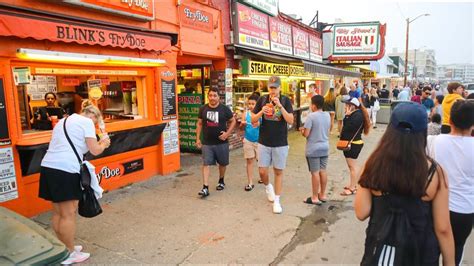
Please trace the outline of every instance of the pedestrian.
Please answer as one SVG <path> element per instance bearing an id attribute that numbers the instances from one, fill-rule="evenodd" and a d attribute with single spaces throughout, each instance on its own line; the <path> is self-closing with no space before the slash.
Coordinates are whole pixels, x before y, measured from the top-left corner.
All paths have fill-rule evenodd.
<path id="1" fill-rule="evenodd" d="M 383 86 L 379 93 L 379 98 L 382 99 L 387 100 L 389 99 L 389 95 L 390 93 L 388 89 L 387 88 L 387 84 L 383 84 Z"/>
<path id="2" fill-rule="evenodd" d="M 428 135 L 437 135 L 441 134 L 441 117 L 439 114 L 435 113 L 436 114 L 433 114 L 431 118 L 431 122 L 428 125 Z"/>
<path id="3" fill-rule="evenodd" d="M 253 124 L 251 121 L 251 114 L 260 96 L 254 93 L 248 97 L 247 102 L 247 110 L 242 114 L 241 123 L 240 127 L 244 127 L 244 134 L 243 145 L 244 157 L 246 160 L 246 165 L 248 184 L 244 187 L 245 191 L 250 191 L 254 188 L 253 181 L 253 176 L 254 160 L 258 161 L 258 145 L 259 131 L 261 119 Z"/>
<path id="4" fill-rule="evenodd" d="M 398 96 L 400 92 L 400 89 L 397 87 L 395 87 L 392 91 L 392 99 L 396 100 L 397 98 L 398 100 Z"/>
<path id="5" fill-rule="evenodd" d="M 410 89 L 407 87 L 406 87 L 399 93 L 398 98 L 398 100 L 401 101 L 409 101 L 410 99 Z"/>
<path id="6" fill-rule="evenodd" d="M 342 86 L 339 91 L 339 93 L 335 101 L 336 117 L 339 137 L 342 130 L 342 123 L 345 116 L 345 103 L 341 101 L 345 95 L 348 95 L 347 90 L 348 89 L 344 86 Z"/>
<path id="7" fill-rule="evenodd" d="M 432 111 L 435 105 L 434 106 L 434 102 L 431 98 L 431 88 L 426 86 L 422 89 L 421 104 L 424 106 L 428 116 L 428 118 L 430 118 Z"/>
<path id="8" fill-rule="evenodd" d="M 373 128 L 374 129 L 376 129 L 377 128 L 376 123 L 377 113 L 380 109 L 380 105 L 379 98 L 377 92 L 375 88 L 372 88 L 369 95 L 369 106 L 368 110 Z"/>
<path id="9" fill-rule="evenodd" d="M 265 185 L 268 200 L 273 203 L 273 212 L 278 214 L 282 212 L 282 207 L 280 202 L 280 198 L 282 190 L 283 172 L 286 166 L 286 162 L 288 154 L 288 124 L 292 125 L 294 121 L 293 110 L 292 105 L 289 98 L 281 94 L 281 79 L 277 76 L 273 76 L 269 78 L 268 86 L 269 94 L 265 96 L 260 97 L 253 111 L 252 118 L 253 124 L 263 117 L 260 128 L 259 135 L 259 143 L 258 147 L 259 157 L 259 174 L 261 179 Z M 273 165 L 275 190 L 269 180 L 269 167 Z"/>
<path id="10" fill-rule="evenodd" d="M 422 91 L 417 89 L 414 94 L 411 98 L 410 100 L 413 102 L 421 104 L 421 99 Z"/>
<path id="11" fill-rule="evenodd" d="M 102 116 L 100 110 L 95 106 L 89 100 L 85 100 L 82 104 L 82 110 L 80 114 L 73 114 L 67 117 L 67 123 L 65 118 L 60 120 L 54 128 L 52 132 L 52 137 L 47 151 L 41 163 L 39 190 L 39 197 L 52 202 L 53 207 L 52 220 L 52 227 L 59 240 L 64 243 L 70 253 L 67 259 L 61 264 L 70 264 L 82 262 L 86 260 L 90 257 L 90 253 L 82 252 L 82 246 L 74 246 L 74 239 L 76 228 L 76 216 L 79 200 L 82 196 L 82 191 L 80 183 L 80 165 L 65 134 L 65 129 L 69 137 L 78 153 L 82 155 L 89 152 L 93 155 L 99 155 L 110 146 L 110 139 L 106 137 L 97 142 L 96 135 L 95 125 L 102 122 Z"/>
<path id="12" fill-rule="evenodd" d="M 448 93 L 444 98 L 442 104 L 443 113 L 442 122 L 442 126 L 441 133 L 444 134 L 448 134 L 450 131 L 450 122 L 449 124 L 450 118 L 451 108 L 455 101 L 459 99 L 462 99 L 463 97 L 464 86 L 461 84 L 457 82 L 450 82 L 447 87 Z"/>
<path id="13" fill-rule="evenodd" d="M 471 232 L 474 221 L 474 139 L 472 135 L 474 128 L 474 101 L 470 100 L 458 100 L 452 105 L 450 117 L 450 126 L 451 130 L 450 134 L 444 134 L 437 136 L 428 136 L 429 151 L 430 155 L 446 170 L 449 183 L 449 205 L 451 225 L 454 237 L 455 249 L 455 261 L 456 265 L 461 265 L 463 256 L 465 243 Z"/>
<path id="14" fill-rule="evenodd" d="M 330 88 L 326 93 L 324 97 L 324 103 L 323 110 L 326 112 L 328 112 L 331 118 L 330 134 L 331 132 L 332 134 L 333 124 L 334 126 L 335 110 L 335 101 L 336 97 L 335 95 L 334 88 Z"/>
<path id="15" fill-rule="evenodd" d="M 204 198 L 209 195 L 209 185 L 208 181 L 210 173 L 210 166 L 213 165 L 218 164 L 219 172 L 219 180 L 215 190 L 222 191 L 225 187 L 224 176 L 225 178 L 226 167 L 229 163 L 229 146 L 228 139 L 237 123 L 230 108 L 220 103 L 218 91 L 216 88 L 210 88 L 208 92 L 208 104 L 202 106 L 199 110 L 197 127 L 196 128 L 196 146 L 202 149 L 202 157 L 203 161 L 202 168 L 203 187 L 198 194 Z"/>
<path id="16" fill-rule="evenodd" d="M 370 103 L 369 101 L 370 95 L 369 88 L 365 87 L 363 91 L 363 94 L 361 96 L 361 101 L 364 107 L 367 109 L 371 108 L 370 107 Z M 368 109 L 369 114 L 370 114 L 370 111 Z"/>
<path id="17" fill-rule="evenodd" d="M 350 87 L 350 91 L 348 92 L 349 96 L 355 98 L 359 99 L 361 97 L 361 93 L 356 89 L 355 85 L 351 84 Z"/>
<path id="18" fill-rule="evenodd" d="M 343 123 L 343 127 L 340 136 L 340 140 L 349 141 L 351 149 L 343 151 L 350 174 L 349 184 L 345 186 L 341 195 L 344 196 L 354 195 L 357 190 L 358 173 L 359 170 L 357 162 L 358 157 L 362 149 L 364 143 L 362 139 L 362 131 L 366 135 L 368 134 L 371 126 L 369 116 L 366 109 L 362 106 L 357 98 L 345 99 L 346 109 L 346 114 Z"/>
<path id="19" fill-rule="evenodd" d="M 312 195 L 304 200 L 304 203 L 319 205 L 327 201 L 326 192 L 327 178 L 327 174 L 326 170 L 328 162 L 329 148 L 329 139 L 328 137 L 331 123 L 330 121 L 331 117 L 327 112 L 323 112 L 322 108 L 324 104 L 324 99 L 321 95 L 312 96 L 311 103 L 311 108 L 312 112 L 308 115 L 304 125 L 300 130 L 302 134 L 307 140 L 305 152 L 307 164 L 311 175 L 312 191 Z"/>
<path id="20" fill-rule="evenodd" d="M 439 265 L 439 249 L 442 254 L 443 265 L 452 265 L 454 261 L 454 242 L 450 222 L 445 218 L 449 215 L 448 204 L 448 187 L 445 173 L 439 165 L 426 154 L 426 142 L 427 116 L 423 106 L 413 103 L 400 103 L 394 109 L 391 116 L 390 123 L 377 147 L 367 160 L 359 182 L 360 186 L 354 204 L 356 217 L 362 221 L 370 217 L 366 232 L 365 251 L 360 265 Z"/>
<path id="21" fill-rule="evenodd" d="M 438 95 L 435 97 L 434 104 L 435 105 L 432 112 L 432 115 L 437 114 L 439 114 L 442 119 L 443 114 L 442 109 L 442 103 L 444 99 L 444 96 L 442 95 Z"/>

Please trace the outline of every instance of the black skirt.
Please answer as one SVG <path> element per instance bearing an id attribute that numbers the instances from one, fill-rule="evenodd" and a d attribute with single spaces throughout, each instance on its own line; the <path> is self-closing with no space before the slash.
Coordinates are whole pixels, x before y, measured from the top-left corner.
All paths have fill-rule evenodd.
<path id="1" fill-rule="evenodd" d="M 50 201 L 57 203 L 72 200 L 79 200 L 82 194 L 82 190 L 80 184 L 80 174 L 76 173 L 71 173 L 56 169 L 45 167 L 41 167 L 40 176 L 39 193 L 39 197 L 44 199 Z"/>

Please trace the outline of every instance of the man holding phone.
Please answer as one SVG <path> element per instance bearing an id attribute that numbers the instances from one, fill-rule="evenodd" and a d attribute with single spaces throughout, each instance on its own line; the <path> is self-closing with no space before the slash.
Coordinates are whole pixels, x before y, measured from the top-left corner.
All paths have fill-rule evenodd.
<path id="1" fill-rule="evenodd" d="M 207 197 L 209 194 L 208 180 L 210 171 L 210 165 L 215 165 L 217 162 L 219 169 L 219 180 L 216 189 L 219 191 L 225 188 L 224 178 L 226 167 L 229 163 L 229 147 L 228 138 L 236 125 L 236 121 L 231 110 L 226 106 L 220 103 L 220 99 L 216 88 L 210 88 L 208 92 L 208 97 L 209 103 L 201 107 L 199 111 L 198 120 L 196 131 L 196 146 L 202 149 L 203 167 L 202 165 L 203 187 L 198 194 L 203 197 Z M 202 132 L 202 144 L 201 141 L 201 130 Z M 228 128 L 227 127 L 228 121 L 230 124 Z"/>
<path id="2" fill-rule="evenodd" d="M 293 124 L 294 119 L 291 101 L 288 97 L 281 95 L 281 79 L 277 76 L 273 76 L 269 78 L 268 87 L 269 94 L 259 98 L 251 116 L 252 122 L 256 122 L 263 117 L 259 133 L 259 143 L 258 147 L 259 159 L 259 171 L 260 177 L 266 187 L 266 191 L 268 200 L 273 203 L 273 212 L 278 214 L 282 212 L 282 208 L 280 202 L 280 198 L 282 187 L 283 170 L 285 169 L 289 146 L 288 145 L 288 131 L 287 124 Z M 273 165 L 275 190 L 269 180 L 269 167 Z"/>

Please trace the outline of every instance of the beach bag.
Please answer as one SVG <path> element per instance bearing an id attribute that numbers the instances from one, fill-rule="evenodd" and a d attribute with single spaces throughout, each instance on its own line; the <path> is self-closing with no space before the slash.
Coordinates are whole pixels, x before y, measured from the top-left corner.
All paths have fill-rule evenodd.
<path id="1" fill-rule="evenodd" d="M 95 195 L 93 190 L 90 185 L 91 183 L 91 175 L 87 166 L 81 159 L 70 138 L 67 132 L 66 127 L 66 123 L 68 118 L 66 118 L 64 122 L 63 127 L 65 135 L 77 158 L 80 165 L 80 184 L 83 189 L 81 197 L 79 200 L 78 212 L 82 217 L 91 218 L 96 216 L 102 213 L 102 209 Z"/>

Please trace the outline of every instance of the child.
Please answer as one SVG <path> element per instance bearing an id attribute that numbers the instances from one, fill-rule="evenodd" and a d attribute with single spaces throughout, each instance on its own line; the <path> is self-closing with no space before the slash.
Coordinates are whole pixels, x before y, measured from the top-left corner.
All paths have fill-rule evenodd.
<path id="1" fill-rule="evenodd" d="M 245 126 L 245 135 L 243 141 L 244 158 L 246 159 L 247 163 L 247 171 L 248 185 L 244 187 L 245 191 L 250 191 L 254 188 L 253 181 L 253 166 L 255 158 L 258 162 L 258 143 L 259 133 L 260 121 L 255 123 L 251 123 L 251 113 L 255 106 L 259 98 L 259 96 L 255 93 L 248 97 L 247 104 L 247 109 L 242 115 L 241 124 L 241 128 Z"/>
<path id="2" fill-rule="evenodd" d="M 428 125 L 428 135 L 437 135 L 441 134 L 441 117 L 438 113 L 434 113 L 431 118 L 431 122 Z"/>
<path id="3" fill-rule="evenodd" d="M 308 115 L 304 125 L 300 130 L 303 136 L 307 138 L 306 151 L 306 158 L 312 179 L 312 196 L 307 198 L 303 203 L 319 205 L 327 201 L 325 193 L 327 181 L 327 174 L 326 169 L 328 161 L 329 149 L 329 141 L 328 137 L 331 124 L 330 115 L 322 110 L 324 103 L 324 96 L 316 95 L 311 98 L 311 108 L 312 112 Z"/>

